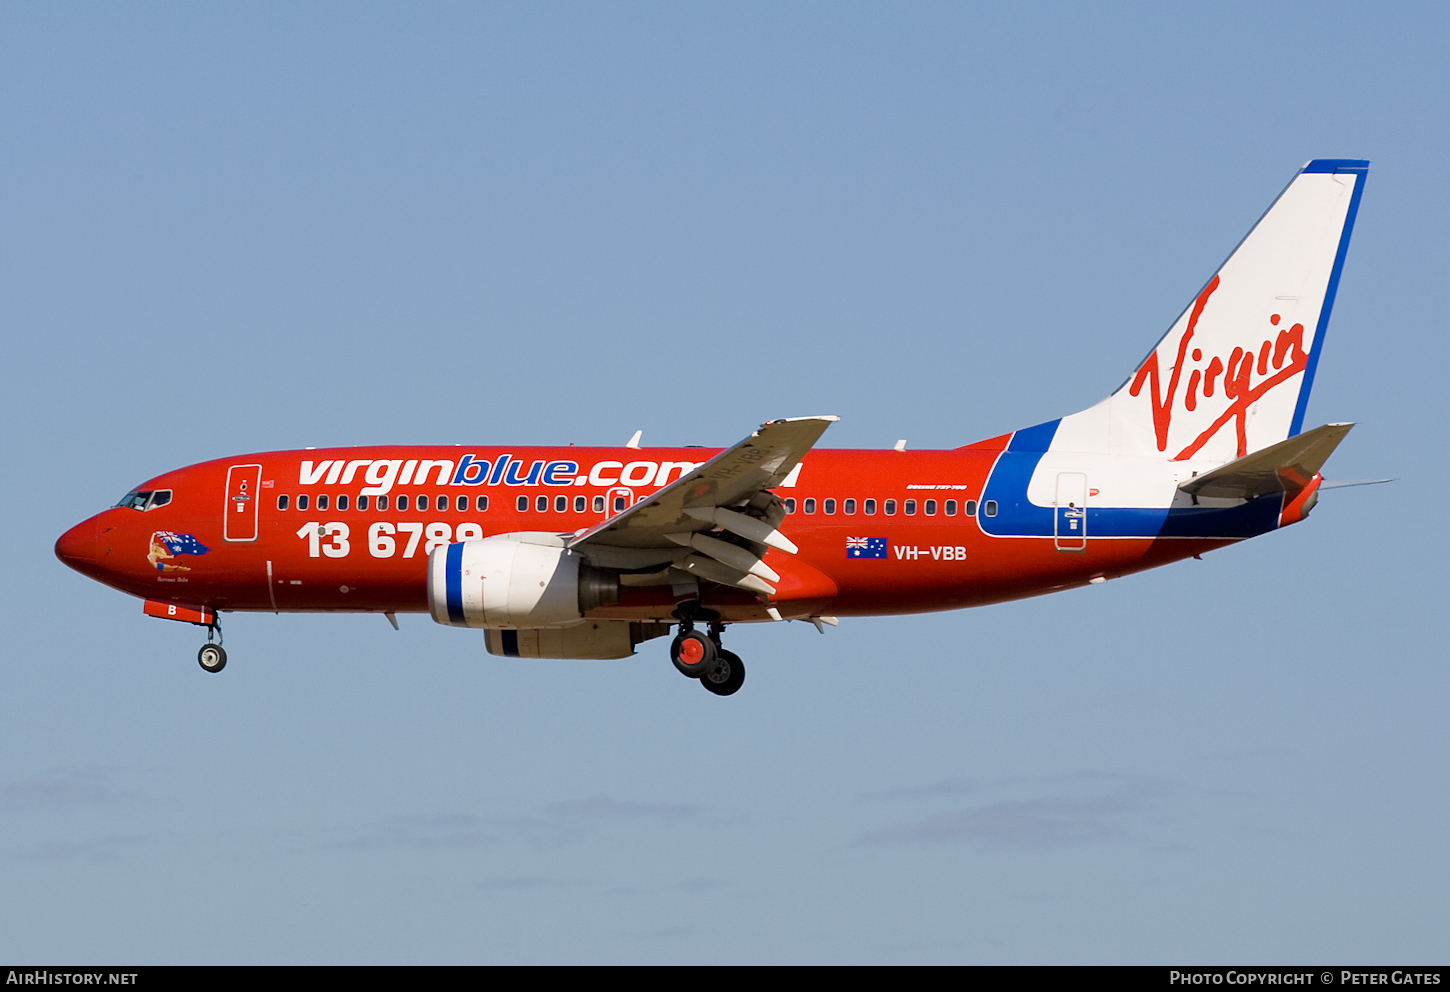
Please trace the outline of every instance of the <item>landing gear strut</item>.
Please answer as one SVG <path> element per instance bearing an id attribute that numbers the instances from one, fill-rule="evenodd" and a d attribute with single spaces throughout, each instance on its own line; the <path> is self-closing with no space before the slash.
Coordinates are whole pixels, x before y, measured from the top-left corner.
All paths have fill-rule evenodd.
<path id="1" fill-rule="evenodd" d="M 219 624 L 207 625 L 208 641 L 198 652 L 198 662 L 203 669 L 210 673 L 218 673 L 226 666 L 227 657 L 222 645 L 222 637 Z"/>
<path id="2" fill-rule="evenodd" d="M 671 659 L 677 669 L 688 677 L 698 679 L 707 690 L 718 695 L 730 695 L 738 691 L 744 681 L 745 671 L 741 659 L 732 652 L 723 649 L 719 644 L 725 625 L 716 618 L 708 620 L 707 634 L 694 629 L 694 617 L 688 613 L 681 617 L 680 631 L 671 645 Z"/>

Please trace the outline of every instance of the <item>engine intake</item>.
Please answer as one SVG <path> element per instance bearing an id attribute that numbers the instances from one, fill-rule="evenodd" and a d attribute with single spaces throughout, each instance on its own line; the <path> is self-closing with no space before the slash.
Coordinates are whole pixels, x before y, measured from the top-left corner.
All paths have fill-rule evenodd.
<path id="1" fill-rule="evenodd" d="M 526 628 L 560 626 L 580 620 L 589 610 L 619 601 L 618 575 L 589 566 L 580 555 L 565 548 L 555 534 L 505 534 L 438 547 L 430 554 L 428 565 L 428 600 L 432 619 L 444 625 L 490 628 Z"/>

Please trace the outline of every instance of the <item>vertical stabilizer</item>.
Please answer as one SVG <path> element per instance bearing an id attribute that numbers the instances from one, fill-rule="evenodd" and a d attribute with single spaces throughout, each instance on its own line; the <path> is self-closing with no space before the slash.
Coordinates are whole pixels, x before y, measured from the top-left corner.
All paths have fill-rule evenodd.
<path id="1" fill-rule="evenodd" d="M 1369 163 L 1361 160 L 1315 160 L 1305 165 L 1121 388 L 1097 406 L 1062 420 L 1051 446 L 1053 450 L 1158 456 L 1177 461 L 1206 459 L 1226 462 L 1299 434 Z"/>

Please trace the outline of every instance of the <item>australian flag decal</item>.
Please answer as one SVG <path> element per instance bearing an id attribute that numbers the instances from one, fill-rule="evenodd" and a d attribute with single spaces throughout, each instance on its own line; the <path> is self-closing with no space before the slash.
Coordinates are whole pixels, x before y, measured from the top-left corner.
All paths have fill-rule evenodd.
<path id="1" fill-rule="evenodd" d="M 180 534 L 162 531 L 155 534 L 156 538 L 163 542 L 172 555 L 202 555 L 207 553 L 209 549 L 201 544 L 193 534 Z"/>
<path id="2" fill-rule="evenodd" d="M 193 534 L 178 534 L 174 532 L 159 531 L 152 534 L 147 559 L 156 570 L 164 572 L 191 571 L 189 567 L 173 564 L 171 560 L 180 555 L 205 555 L 209 549 L 200 543 Z"/>
<path id="3" fill-rule="evenodd" d="M 853 559 L 886 559 L 888 555 L 888 539 L 884 537 L 848 537 L 846 539 L 846 549 L 847 557 Z"/>

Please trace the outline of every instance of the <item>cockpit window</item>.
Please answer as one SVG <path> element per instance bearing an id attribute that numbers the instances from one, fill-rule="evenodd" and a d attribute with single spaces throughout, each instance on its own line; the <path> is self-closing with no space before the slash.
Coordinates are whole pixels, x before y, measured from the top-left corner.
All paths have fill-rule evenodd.
<path id="1" fill-rule="evenodd" d="M 120 507 L 126 507 L 142 511 L 166 505 L 172 500 L 172 490 L 157 490 L 155 491 L 132 491 L 126 494 L 115 506 Z"/>

